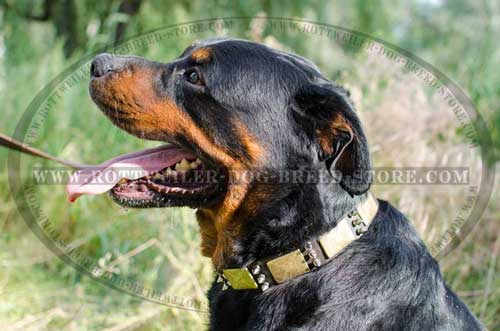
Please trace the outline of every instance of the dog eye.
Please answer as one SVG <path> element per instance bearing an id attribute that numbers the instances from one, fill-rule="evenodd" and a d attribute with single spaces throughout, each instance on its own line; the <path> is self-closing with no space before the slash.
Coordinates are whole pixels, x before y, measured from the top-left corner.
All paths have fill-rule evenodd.
<path id="1" fill-rule="evenodd" d="M 192 84 L 199 85 L 203 85 L 203 82 L 200 73 L 195 69 L 193 69 L 186 72 L 186 74 L 187 80 Z"/>

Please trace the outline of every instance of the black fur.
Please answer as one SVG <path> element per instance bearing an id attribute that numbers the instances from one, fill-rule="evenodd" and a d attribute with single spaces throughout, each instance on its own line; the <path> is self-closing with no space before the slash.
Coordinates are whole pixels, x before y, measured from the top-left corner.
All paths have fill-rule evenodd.
<path id="1" fill-rule="evenodd" d="M 346 92 L 341 88 L 327 81 L 312 64 L 295 56 L 268 49 L 264 46 L 244 41 L 220 41 L 212 46 L 216 60 L 209 70 L 218 87 L 211 91 L 215 109 L 238 113 L 255 135 L 270 143 L 275 154 L 271 158 L 274 166 L 291 169 L 314 165 L 327 160 L 314 141 L 314 130 L 336 112 L 343 113 L 360 140 L 346 151 L 356 165 L 351 173 L 342 173 L 344 180 L 340 184 L 294 185 L 280 185 L 279 199 L 261 202 L 263 207 L 255 217 L 245 222 L 244 234 L 232 259 L 231 267 L 240 267 L 256 260 L 291 251 L 335 226 L 338 219 L 359 202 L 357 195 L 368 190 L 370 178 L 365 176 L 357 178 L 353 171 L 369 170 L 370 162 L 366 139 Z M 265 292 L 233 290 L 221 291 L 222 284 L 214 282 L 209 292 L 211 330 L 461 330 L 481 330 L 480 324 L 461 301 L 445 285 L 436 262 L 430 255 L 407 219 L 387 202 L 380 201 L 380 209 L 368 232 L 360 239 L 351 244 L 329 263 L 318 270 L 288 281 Z M 217 134 L 225 135 L 219 124 L 211 128 Z M 185 107 L 195 112 L 202 107 Z M 216 116 L 209 112 L 206 116 Z"/>

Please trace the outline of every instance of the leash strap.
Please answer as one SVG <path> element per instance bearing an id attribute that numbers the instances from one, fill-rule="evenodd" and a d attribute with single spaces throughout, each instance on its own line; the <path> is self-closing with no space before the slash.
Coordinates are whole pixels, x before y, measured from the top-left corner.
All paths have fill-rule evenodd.
<path id="1" fill-rule="evenodd" d="M 36 148 L 29 146 L 1 133 L 0 134 L 0 146 L 3 146 L 9 149 L 14 150 L 41 158 L 53 161 L 60 164 L 76 169 L 80 169 L 86 166 L 84 165 L 64 160 L 46 153 Z"/>

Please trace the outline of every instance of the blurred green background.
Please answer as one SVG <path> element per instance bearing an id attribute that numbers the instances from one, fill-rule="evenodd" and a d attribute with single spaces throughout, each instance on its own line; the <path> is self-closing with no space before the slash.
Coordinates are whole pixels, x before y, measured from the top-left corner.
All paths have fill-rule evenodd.
<path id="1" fill-rule="evenodd" d="M 50 0 L 0 0 L 0 132 L 12 135 L 21 115 L 34 97 L 46 84 L 74 63 L 104 46 L 167 25 L 212 17 L 293 17 L 333 24 L 367 33 L 402 47 L 437 67 L 465 90 L 488 125 L 478 137 L 490 154 L 488 162 L 494 168 L 500 142 L 500 49 L 497 44 L 500 33 L 500 5 L 498 1 L 451 0 L 371 1 L 194 1 L 124 0 L 102 1 Z M 226 35 L 254 40 L 297 53 L 314 61 L 326 75 L 348 87 L 366 128 L 376 166 L 468 166 L 473 171 L 480 172 L 479 155 L 468 148 L 451 114 L 441 102 L 427 92 L 420 82 L 385 60 L 350 51 L 319 38 L 276 31 L 266 28 L 263 20 L 249 20 L 236 30 L 188 35 L 137 50 L 133 53 L 160 61 L 172 59 L 196 39 Z M 102 285 L 66 265 L 37 239 L 24 223 L 9 192 L 6 150 L 0 148 L 0 330 L 202 330 L 208 315 L 169 308 L 144 301 Z M 66 201 L 63 187 L 40 187 L 37 196 L 50 220 L 65 240 L 103 266 L 124 277 L 171 294 L 203 301 L 212 273 L 209 261 L 200 255 L 197 225 L 188 209 L 162 210 L 123 210 L 104 196 L 82 198 L 70 206 Z M 138 140 L 117 129 L 101 115 L 88 96 L 86 80 L 69 91 L 49 113 L 34 145 L 52 154 L 75 161 L 95 164 L 116 155 L 157 144 Z M 500 330 L 499 230 L 498 177 L 490 203 L 481 220 L 461 244 L 440 262 L 446 280 L 490 330 Z M 427 243 L 431 244 L 444 231 L 463 202 L 465 188 L 378 186 L 373 188 L 377 195 L 389 200 L 409 216 Z M 28 170 L 36 160 L 23 157 L 23 167 Z"/>

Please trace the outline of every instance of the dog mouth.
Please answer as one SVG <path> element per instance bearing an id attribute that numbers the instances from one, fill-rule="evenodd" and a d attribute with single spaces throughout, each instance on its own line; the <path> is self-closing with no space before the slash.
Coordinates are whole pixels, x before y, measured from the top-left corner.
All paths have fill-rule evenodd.
<path id="1" fill-rule="evenodd" d="M 66 188 L 69 202 L 73 202 L 82 195 L 96 195 L 108 192 L 115 202 L 126 207 L 142 208 L 157 207 L 186 206 L 196 208 L 208 205 L 216 200 L 224 188 L 224 171 L 208 160 L 204 161 L 198 156 L 175 144 L 171 144 L 116 157 L 99 165 L 85 168 L 80 170 L 73 175 Z"/>

